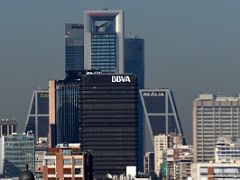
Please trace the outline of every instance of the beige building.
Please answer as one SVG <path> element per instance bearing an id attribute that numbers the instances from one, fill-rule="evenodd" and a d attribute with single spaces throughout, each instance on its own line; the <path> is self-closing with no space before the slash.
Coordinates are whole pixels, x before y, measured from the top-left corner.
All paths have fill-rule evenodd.
<path id="1" fill-rule="evenodd" d="M 183 144 L 183 136 L 173 133 L 171 134 L 166 135 L 164 134 L 160 134 L 156 136 L 154 136 L 154 156 L 155 154 L 154 161 L 155 173 L 158 177 L 160 174 L 161 166 L 165 160 L 166 163 L 167 157 L 167 149 L 170 148 L 178 147 L 178 146 Z"/>
<path id="2" fill-rule="evenodd" d="M 227 136 L 234 139 L 239 139 L 240 135 L 240 97 L 218 97 L 212 94 L 200 94 L 198 98 L 193 101 L 193 136 L 194 158 L 194 162 L 203 162 L 214 161 L 215 146 L 216 140 L 217 142 L 218 137 Z"/>

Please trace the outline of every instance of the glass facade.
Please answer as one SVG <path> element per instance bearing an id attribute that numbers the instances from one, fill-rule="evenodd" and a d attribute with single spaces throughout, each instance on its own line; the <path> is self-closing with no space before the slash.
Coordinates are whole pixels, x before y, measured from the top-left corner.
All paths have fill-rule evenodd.
<path id="1" fill-rule="evenodd" d="M 79 71 L 84 69 L 84 28 L 83 24 L 65 24 L 65 72 L 68 73 L 71 71 Z"/>
<path id="2" fill-rule="evenodd" d="M 183 135 L 182 129 L 180 121 L 174 100 L 172 93 L 169 89 L 162 89 L 148 90 L 142 89 L 144 90 L 140 90 L 140 94 L 143 107 L 144 111 L 146 126 L 145 125 L 146 129 L 150 131 L 150 138 L 153 139 L 153 136 L 161 134 L 166 134 L 175 133 Z"/>
<path id="3" fill-rule="evenodd" d="M 32 98 L 30 104 L 29 111 L 27 117 L 25 129 L 25 132 L 32 131 L 36 138 L 41 137 L 46 137 L 48 136 L 49 118 L 49 95 L 48 90 L 35 90 L 33 93 Z"/>
<path id="4" fill-rule="evenodd" d="M 79 100 L 80 90 L 79 81 L 57 81 L 56 84 L 56 126 L 57 144 L 66 143 L 79 143 L 78 131 L 79 125 L 79 119 L 80 111 L 79 107 L 80 105 Z"/>
<path id="5" fill-rule="evenodd" d="M 92 69 L 99 70 L 100 70 L 103 72 L 107 72 L 114 73 L 116 70 L 116 34 L 114 33 L 94 33 L 93 35 L 92 33 L 91 44 L 91 61 Z"/>
<path id="6" fill-rule="evenodd" d="M 94 158 L 94 173 L 96 178 L 105 178 L 107 173 L 114 174 L 121 174 L 125 172 L 126 166 L 137 166 L 137 155 L 138 145 L 137 141 L 138 111 L 138 90 L 136 76 L 130 75 L 126 76 L 122 75 L 117 76 L 113 75 L 95 74 L 82 74 L 84 75 L 79 75 L 78 80 L 68 81 L 56 81 L 56 116 L 57 138 L 57 142 L 71 142 L 78 141 L 81 145 L 81 150 L 86 151 L 90 150 Z M 116 82 L 112 80 L 115 78 L 119 81 L 123 82 Z"/>
<path id="7" fill-rule="evenodd" d="M 26 134 L 14 134 L 12 135 L 4 136 L 2 139 L 2 149 L 4 149 L 3 162 L 3 173 L 4 173 L 6 177 L 19 177 L 23 170 L 25 170 L 25 165 L 28 164 L 29 166 L 29 170 L 34 173 L 34 138 L 32 135 Z"/>

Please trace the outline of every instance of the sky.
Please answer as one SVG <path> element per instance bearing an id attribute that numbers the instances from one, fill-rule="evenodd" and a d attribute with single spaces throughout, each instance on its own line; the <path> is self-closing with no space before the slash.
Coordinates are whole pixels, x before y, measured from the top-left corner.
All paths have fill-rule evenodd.
<path id="1" fill-rule="evenodd" d="M 125 13 L 125 33 L 126 37 L 133 34 L 145 39 L 145 88 L 169 88 L 173 91 L 187 143 L 191 143 L 192 137 L 192 100 L 197 97 L 200 92 L 208 92 L 228 96 L 240 94 L 239 74 L 240 62 L 240 13 L 239 9 L 240 1 L 235 0 L 229 1 L 225 0 L 179 1 L 151 1 L 123 0 L 119 1 L 111 0 L 86 0 L 43 0 L 39 1 L 25 0 L 2 0 L 0 4 L 0 102 L 0 118 L 15 118 L 18 123 L 18 130 L 22 131 L 25 125 L 28 110 L 33 90 L 38 88 L 47 89 L 49 79 L 63 79 L 65 58 L 64 43 L 64 29 L 65 23 L 83 23 L 83 10 L 110 8 L 108 9 L 123 9 Z"/>

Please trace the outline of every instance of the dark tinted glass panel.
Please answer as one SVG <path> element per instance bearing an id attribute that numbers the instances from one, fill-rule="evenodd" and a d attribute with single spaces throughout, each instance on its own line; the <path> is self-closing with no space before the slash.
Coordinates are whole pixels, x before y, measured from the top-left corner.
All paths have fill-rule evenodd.
<path id="1" fill-rule="evenodd" d="M 147 111 L 147 113 L 165 113 L 165 96 L 144 96 L 144 101 Z"/>
<path id="2" fill-rule="evenodd" d="M 2 125 L 2 133 L 3 135 L 7 135 L 7 125 Z"/>
<path id="3" fill-rule="evenodd" d="M 163 134 L 167 132 L 165 132 L 166 123 L 165 116 L 149 116 L 151 128 L 152 128 L 153 135 Z"/>
<path id="4" fill-rule="evenodd" d="M 49 118 L 48 116 L 46 117 L 38 117 L 38 136 L 41 137 L 47 137 L 48 135 L 48 126 Z"/>
<path id="5" fill-rule="evenodd" d="M 45 93 L 41 92 L 43 93 L 38 93 L 38 100 L 37 98 L 38 102 L 38 114 L 49 114 L 48 99 L 49 101 L 48 94 L 49 93 Z"/>
<path id="6" fill-rule="evenodd" d="M 32 131 L 34 135 L 35 133 L 35 118 L 34 117 L 30 117 L 28 121 L 27 128 L 26 129 L 26 133 L 28 131 Z"/>

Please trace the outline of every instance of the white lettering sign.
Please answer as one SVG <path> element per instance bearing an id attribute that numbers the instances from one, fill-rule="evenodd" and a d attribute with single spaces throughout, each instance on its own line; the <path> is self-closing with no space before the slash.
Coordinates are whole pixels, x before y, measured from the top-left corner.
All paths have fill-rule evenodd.
<path id="1" fill-rule="evenodd" d="M 131 82 L 130 77 L 128 76 L 112 76 L 112 82 Z"/>
<path id="2" fill-rule="evenodd" d="M 164 93 L 162 92 L 145 92 L 144 91 L 143 96 L 164 96 Z"/>

